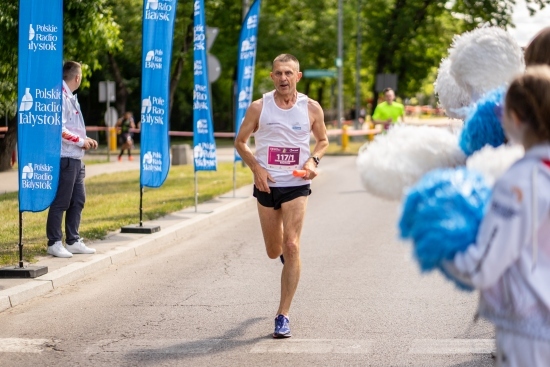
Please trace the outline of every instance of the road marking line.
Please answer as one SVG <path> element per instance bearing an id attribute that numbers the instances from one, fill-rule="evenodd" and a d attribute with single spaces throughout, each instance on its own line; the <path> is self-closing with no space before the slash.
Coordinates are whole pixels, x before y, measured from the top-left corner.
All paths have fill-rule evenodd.
<path id="1" fill-rule="evenodd" d="M 47 339 L 34 339 L 12 338 L 0 338 L 0 353 L 41 353 L 44 349 L 45 345 L 51 340 Z"/>
<path id="2" fill-rule="evenodd" d="M 282 340 L 263 340 L 255 344 L 249 353 L 296 353 L 325 354 L 329 353 L 336 354 L 366 354 L 372 352 L 374 340 L 345 340 L 323 339 L 290 339 Z"/>
<path id="3" fill-rule="evenodd" d="M 489 354 L 496 349 L 495 343 L 495 339 L 414 339 L 408 353 L 413 354 Z"/>
<path id="4" fill-rule="evenodd" d="M 124 339 L 120 340 L 116 339 L 101 340 L 85 349 L 87 354 L 104 353 L 132 353 L 137 354 L 141 353 L 152 354 L 204 354 L 208 353 L 215 347 L 221 343 L 224 339 L 210 339 L 204 340 L 182 339 L 158 339 L 152 340 Z"/>

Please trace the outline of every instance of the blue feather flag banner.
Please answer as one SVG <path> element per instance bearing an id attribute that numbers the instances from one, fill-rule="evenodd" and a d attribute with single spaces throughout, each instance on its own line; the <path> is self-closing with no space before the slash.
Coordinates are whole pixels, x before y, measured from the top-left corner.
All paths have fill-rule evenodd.
<path id="1" fill-rule="evenodd" d="M 19 163 L 19 211 L 39 212 L 48 208 L 56 195 L 59 181 L 62 126 L 62 89 L 63 41 L 63 0 L 21 0 L 19 4 L 18 100 L 18 126 L 17 143 Z"/>
<path id="2" fill-rule="evenodd" d="M 217 167 L 216 149 L 216 145 L 213 133 L 213 128 L 210 86 L 208 78 L 208 69 L 206 43 L 206 28 L 204 0 L 196 0 L 194 4 L 194 75 L 193 108 L 194 132 L 193 136 L 194 146 L 194 171 L 216 171 Z"/>
<path id="3" fill-rule="evenodd" d="M 141 186 L 154 187 L 160 187 L 167 177 L 170 166 L 169 117 L 170 105 L 169 97 L 170 69 L 172 53 L 173 34 L 176 12 L 177 1 L 169 0 L 145 0 L 143 4 L 142 75 L 141 133 L 141 169 L 140 182 Z"/>
<path id="4" fill-rule="evenodd" d="M 506 91 L 505 87 L 500 87 L 487 93 L 477 102 L 465 121 L 464 126 L 459 139 L 459 145 L 463 152 L 468 156 L 481 149 L 487 144 L 496 147 L 502 145 L 505 141 L 504 131 L 501 124 L 499 113 L 501 109 Z"/>
<path id="5" fill-rule="evenodd" d="M 259 16 L 261 4 L 261 0 L 255 0 L 244 19 L 241 29 L 240 36 L 239 45 L 237 83 L 237 94 L 235 124 L 235 132 L 237 135 L 246 112 L 252 100 L 255 68 L 257 37 L 259 22 Z M 235 149 L 235 161 L 240 161 L 241 158 Z"/>
<path id="6" fill-rule="evenodd" d="M 475 242 L 479 226 L 484 215 L 486 206 L 490 199 L 491 191 L 481 174 L 462 167 L 455 169 L 440 169 L 429 172 L 414 186 L 410 189 L 406 195 L 399 224 L 400 238 L 413 240 L 414 256 L 422 271 L 430 271 L 441 266 L 443 261 L 453 259 L 456 253 L 464 251 L 467 247 Z"/>

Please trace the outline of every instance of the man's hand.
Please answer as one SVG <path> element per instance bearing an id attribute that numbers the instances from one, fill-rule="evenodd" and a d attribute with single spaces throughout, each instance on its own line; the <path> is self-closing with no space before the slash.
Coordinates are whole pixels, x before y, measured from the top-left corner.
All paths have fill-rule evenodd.
<path id="1" fill-rule="evenodd" d="M 98 147 L 98 142 L 96 140 L 89 138 L 88 139 L 91 143 L 91 148 L 93 149 L 97 149 Z"/>
<path id="2" fill-rule="evenodd" d="M 306 175 L 302 178 L 305 180 L 311 180 L 317 176 L 316 166 L 313 160 L 311 158 L 307 160 L 303 166 L 303 169 L 306 171 Z"/>
<path id="3" fill-rule="evenodd" d="M 96 140 L 90 138 L 86 138 L 84 142 L 84 144 L 82 148 L 83 150 L 96 149 L 97 149 L 98 145 L 97 141 L 94 141 Z"/>
<path id="4" fill-rule="evenodd" d="M 270 193 L 270 188 L 268 184 L 268 180 L 274 183 L 276 182 L 272 177 L 267 171 L 266 169 L 258 165 L 256 169 L 253 170 L 254 178 L 254 183 L 256 187 L 257 187 L 259 191 L 264 192 Z"/>

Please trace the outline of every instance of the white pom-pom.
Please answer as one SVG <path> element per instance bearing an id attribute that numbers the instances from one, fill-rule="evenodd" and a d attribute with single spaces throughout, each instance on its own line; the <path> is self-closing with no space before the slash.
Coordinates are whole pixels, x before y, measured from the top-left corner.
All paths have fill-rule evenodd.
<path id="1" fill-rule="evenodd" d="M 452 167 L 465 164 L 466 157 L 458 145 L 458 137 L 446 129 L 438 127 L 398 125 L 389 130 L 387 134 L 378 136 L 361 150 L 357 159 L 357 164 L 362 182 L 367 191 L 375 195 L 392 200 L 400 200 L 405 189 L 418 181 L 424 174 L 433 169 L 444 167 Z"/>
<path id="2" fill-rule="evenodd" d="M 521 48 L 512 36 L 504 30 L 497 27 L 483 27 L 455 37 L 449 50 L 450 68 L 450 73 L 461 87 L 468 93 L 470 100 L 474 101 L 481 97 L 484 93 L 512 80 L 514 76 L 522 72 L 525 68 L 523 53 Z"/>
<path id="3" fill-rule="evenodd" d="M 510 167 L 510 166 L 524 155 L 524 148 L 520 145 L 508 145 L 504 144 L 496 148 L 489 145 L 478 151 L 468 158 L 466 164 L 468 168 L 482 173 L 489 185 L 493 186 L 495 181 L 505 173 Z"/>
<path id="4" fill-rule="evenodd" d="M 451 61 L 448 59 L 443 59 L 438 70 L 438 74 L 434 86 L 435 91 L 438 96 L 440 105 L 444 108 L 447 116 L 458 119 L 462 119 L 466 118 L 463 107 L 468 106 L 470 102 L 468 93 L 459 86 L 454 78 L 450 73 Z"/>

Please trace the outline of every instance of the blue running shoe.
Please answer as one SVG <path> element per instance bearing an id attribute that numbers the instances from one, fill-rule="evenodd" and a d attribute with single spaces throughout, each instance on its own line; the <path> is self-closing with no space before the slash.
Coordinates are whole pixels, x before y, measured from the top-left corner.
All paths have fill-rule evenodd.
<path id="1" fill-rule="evenodd" d="M 291 333 L 289 325 L 289 320 L 286 316 L 279 314 L 275 319 L 275 329 L 273 334 L 273 338 L 286 338 L 291 337 Z"/>

